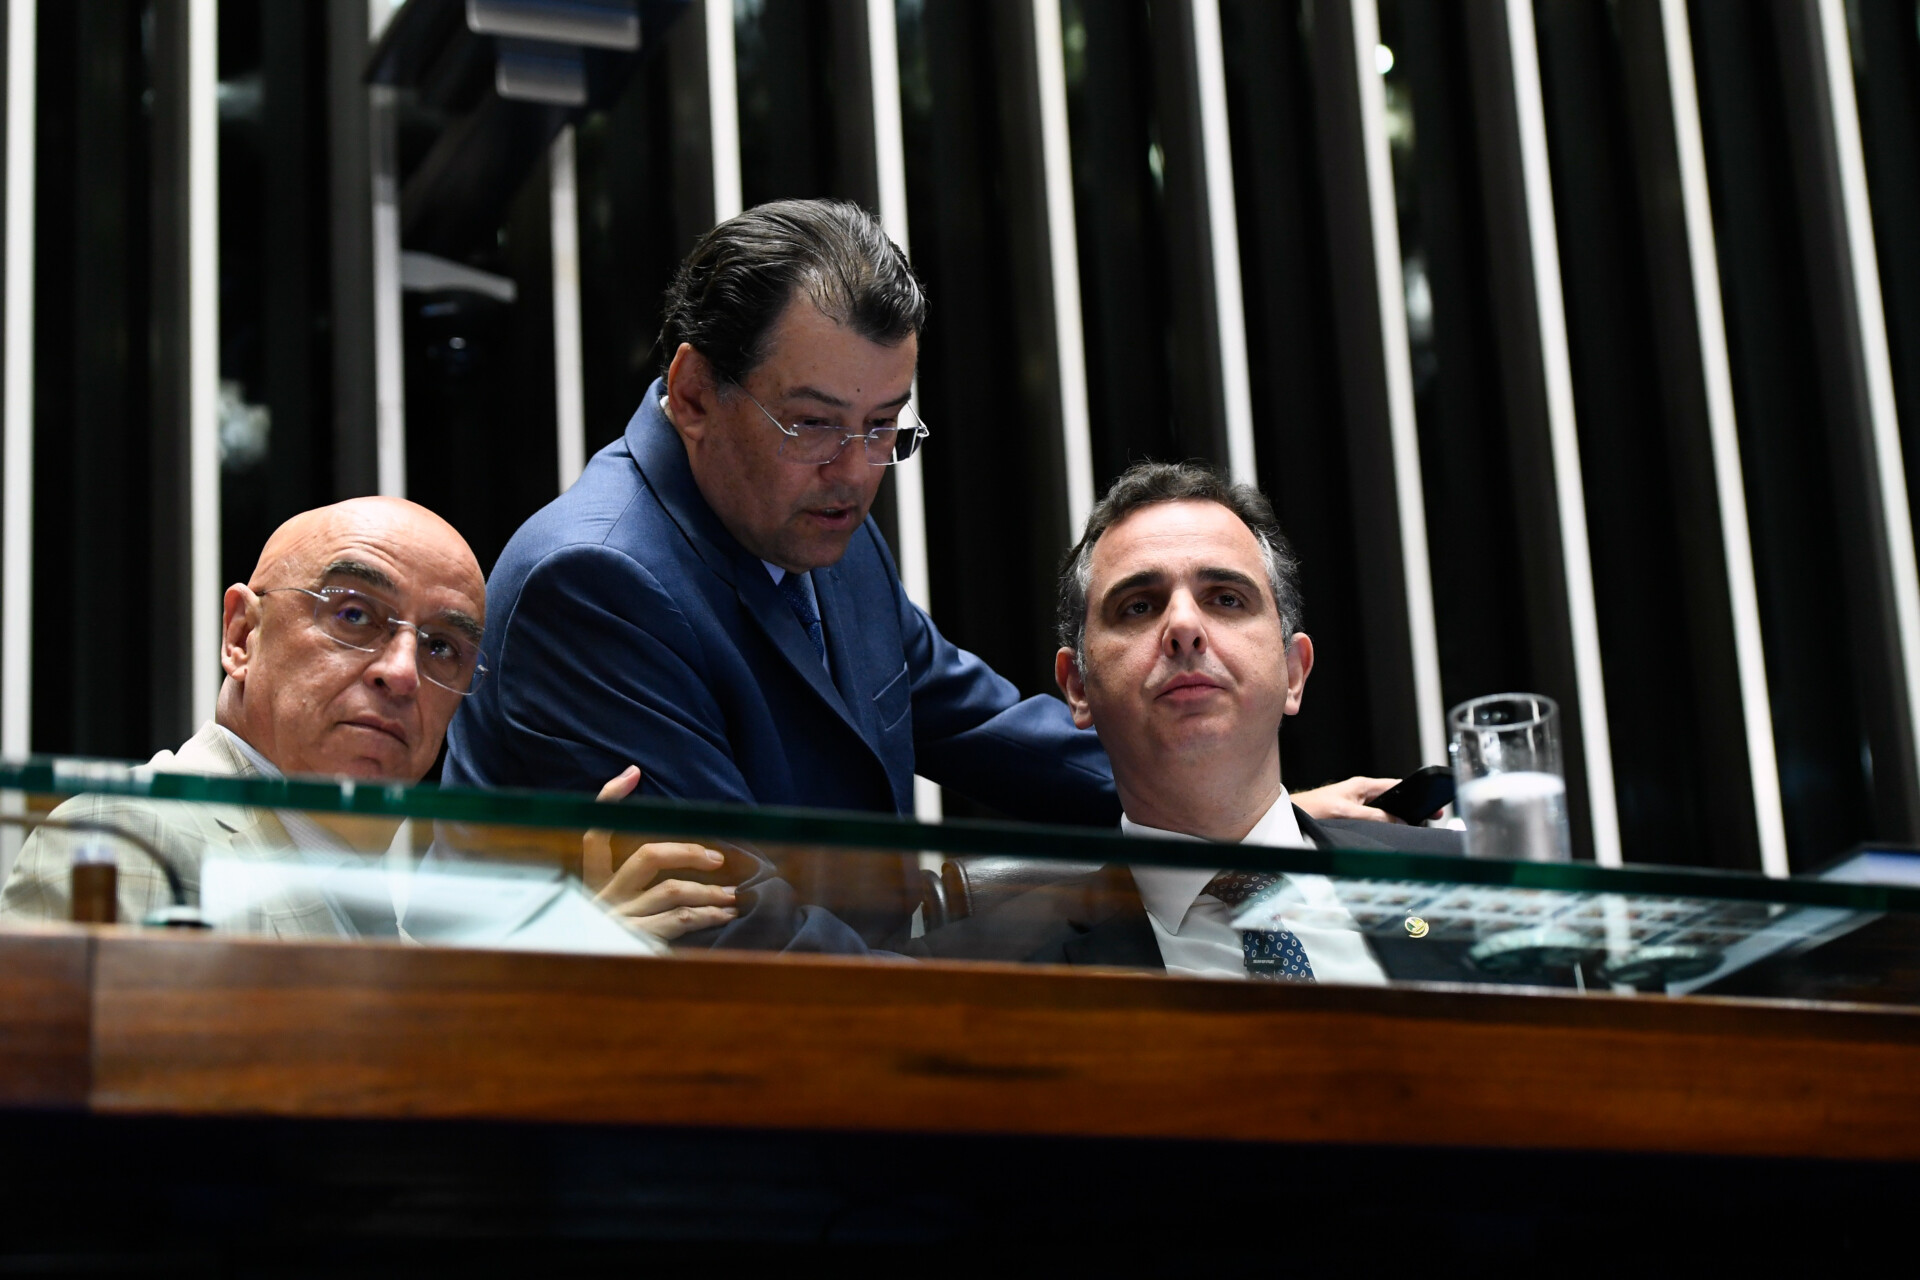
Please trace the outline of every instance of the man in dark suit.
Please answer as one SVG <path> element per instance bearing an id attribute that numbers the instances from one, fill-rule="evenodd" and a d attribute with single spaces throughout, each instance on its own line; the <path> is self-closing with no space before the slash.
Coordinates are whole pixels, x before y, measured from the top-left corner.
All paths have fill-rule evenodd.
<path id="1" fill-rule="evenodd" d="M 592 790 L 637 763 L 646 794 L 713 801 L 910 813 L 916 771 L 1017 817 L 1109 825 L 1119 814 L 1100 744 L 1053 697 L 1025 698 L 977 658 L 949 643 L 907 595 L 869 511 L 888 465 L 910 456 L 926 432 L 908 405 L 927 302 L 904 257 L 866 213 L 844 202 L 790 201 L 761 206 L 714 228 L 693 250 L 668 293 L 661 342 L 670 362 L 619 439 L 598 453 L 575 486 L 518 530 L 493 570 L 486 649 L 498 670 L 465 706 L 449 734 L 448 785 Z M 917 896 L 917 868 L 903 860 L 844 857 L 829 874 L 785 866 L 807 902 L 827 906 L 854 928 L 843 930 L 761 874 L 741 891 L 740 917 L 723 931 L 727 943 L 858 951 L 904 927 Z"/>
<path id="2" fill-rule="evenodd" d="M 1198 465 L 1145 464 L 1126 472 L 1096 507 L 1061 579 L 1056 678 L 1078 725 L 1096 729 L 1110 756 L 1127 833 L 1176 839 L 1462 853 L 1456 832 L 1371 822 L 1317 821 L 1293 805 L 1280 776 L 1279 731 L 1284 717 L 1297 712 L 1313 661 L 1313 643 L 1297 628 L 1301 612 L 1296 563 L 1263 496 Z M 1027 892 L 998 908 L 932 933 L 914 950 L 931 956 L 1137 966 L 1205 976 L 1382 983 L 1389 976 L 1321 876 L 1262 877 L 1205 869 L 1109 865 L 1096 872 Z M 1253 893 L 1276 893 L 1290 927 L 1244 932 L 1230 927 L 1240 905 Z"/>

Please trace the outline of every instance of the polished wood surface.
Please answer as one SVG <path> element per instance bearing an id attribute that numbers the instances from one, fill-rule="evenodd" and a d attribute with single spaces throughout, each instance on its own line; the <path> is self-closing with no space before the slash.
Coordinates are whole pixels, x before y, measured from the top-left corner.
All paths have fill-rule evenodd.
<path id="1" fill-rule="evenodd" d="M 856 962 L 821 958 L 711 956 L 664 961 L 227 940 L 103 930 L 65 940 L 93 948 L 91 1080 L 68 1092 L 99 1113 L 363 1117 L 448 1117 L 735 1127 L 1255 1139 L 1312 1142 L 1920 1159 L 1920 1013 L 1698 1000 L 1225 983 L 1015 967 Z M 27 939 L 0 937 L 4 967 Z"/>
<path id="2" fill-rule="evenodd" d="M 92 951 L 90 939 L 77 930 L 52 930 L 0 935 L 0 1107 L 77 1107 L 88 1102 L 91 1066 L 89 968 Z"/>

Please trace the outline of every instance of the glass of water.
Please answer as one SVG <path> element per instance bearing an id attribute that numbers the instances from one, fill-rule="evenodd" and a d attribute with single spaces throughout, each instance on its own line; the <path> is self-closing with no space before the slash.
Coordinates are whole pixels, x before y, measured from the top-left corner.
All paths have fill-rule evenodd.
<path id="1" fill-rule="evenodd" d="M 1458 811 L 1465 824 L 1468 856 L 1545 862 L 1570 861 L 1571 846 L 1557 703 L 1542 694 L 1509 693 L 1489 695 L 1464 702 L 1449 711 L 1452 762 L 1456 780 Z"/>

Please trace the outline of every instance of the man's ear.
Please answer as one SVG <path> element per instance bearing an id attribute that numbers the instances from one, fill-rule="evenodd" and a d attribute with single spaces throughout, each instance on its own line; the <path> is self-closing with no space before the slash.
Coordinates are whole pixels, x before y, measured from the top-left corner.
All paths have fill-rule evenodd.
<path id="1" fill-rule="evenodd" d="M 1071 710 L 1074 722 L 1079 729 L 1093 728 L 1093 716 L 1086 695 L 1084 676 L 1074 659 L 1074 652 L 1071 648 L 1061 647 L 1056 654 L 1056 681 Z"/>
<path id="2" fill-rule="evenodd" d="M 1286 656 L 1288 693 L 1284 714 L 1292 715 L 1297 713 L 1301 704 L 1304 687 L 1313 665 L 1314 651 L 1311 639 L 1304 633 L 1296 632 L 1288 643 Z"/>
<path id="3" fill-rule="evenodd" d="M 681 343 L 670 364 L 666 376 L 669 420 L 683 438 L 697 440 L 702 437 L 715 411 L 719 387 L 711 362 L 689 343 Z"/>
<path id="4" fill-rule="evenodd" d="M 247 586 L 235 583 L 224 594 L 221 662 L 227 675 L 238 682 L 244 682 L 252 654 L 252 641 L 260 623 L 260 598 Z"/>

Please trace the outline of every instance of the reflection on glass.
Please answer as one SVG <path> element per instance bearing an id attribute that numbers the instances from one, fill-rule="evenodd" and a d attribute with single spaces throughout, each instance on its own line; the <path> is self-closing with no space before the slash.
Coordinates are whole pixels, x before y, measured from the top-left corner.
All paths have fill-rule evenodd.
<path id="1" fill-rule="evenodd" d="M 1874 913 L 1749 901 L 1554 892 L 1522 888 L 1340 879 L 1328 881 L 1332 892 L 1319 902 L 1279 888 L 1247 906 L 1233 924 L 1242 929 L 1345 927 L 1381 943 L 1391 977 L 1396 947 L 1430 942 L 1431 960 L 1443 957 L 1459 981 L 1559 985 L 1613 984 L 1683 995 L 1790 949 L 1804 950 L 1842 936 L 1876 918 Z M 1431 964 L 1421 967 L 1431 981 Z"/>
<path id="2" fill-rule="evenodd" d="M 1012 825 L 925 826 L 872 817 L 651 803 L 597 804 L 576 796 L 483 793 L 155 774 L 91 762 L 60 763 L 52 786 L 47 765 L 0 769 L 30 821 L 80 819 L 126 831 L 176 867 L 188 910 L 177 911 L 155 862 L 116 842 L 122 920 L 193 918 L 217 935 L 659 958 L 710 951 L 832 950 L 822 940 L 870 937 L 840 950 L 886 963 L 990 961 L 1331 985 L 1458 986 L 1855 1001 L 1920 1005 L 1920 892 L 1895 853 L 1835 872 L 1847 881 L 1770 881 L 1743 875 L 1495 862 L 1439 855 L 1215 844 Z M 100 847 L 98 831 L 36 830 L 0 893 L 0 929 L 66 918 L 75 853 Z M 675 893 L 722 895 L 738 885 L 738 914 L 713 927 L 675 915 Z M 662 867 L 679 888 L 638 915 L 623 871 Z M 914 850 L 946 848 L 928 872 Z"/>

